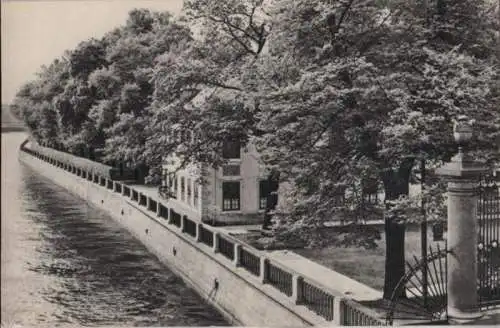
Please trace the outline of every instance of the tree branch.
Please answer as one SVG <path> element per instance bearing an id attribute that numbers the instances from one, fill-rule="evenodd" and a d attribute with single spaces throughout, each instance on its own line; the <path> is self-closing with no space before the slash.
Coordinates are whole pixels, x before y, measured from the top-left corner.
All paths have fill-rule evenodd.
<path id="1" fill-rule="evenodd" d="M 234 31 L 230 30 L 232 29 L 228 27 L 229 28 L 225 29 L 233 38 L 235 41 L 243 47 L 245 51 L 251 54 L 256 57 L 257 57 L 258 53 L 249 48 L 249 46 L 242 41 L 239 37 L 234 34 Z"/>

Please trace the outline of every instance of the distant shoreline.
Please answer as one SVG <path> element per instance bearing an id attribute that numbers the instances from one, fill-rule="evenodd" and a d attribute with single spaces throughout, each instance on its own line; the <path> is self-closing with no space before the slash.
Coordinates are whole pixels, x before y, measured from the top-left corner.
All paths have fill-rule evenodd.
<path id="1" fill-rule="evenodd" d="M 2 126 L 1 131 L 2 133 L 17 132 L 25 132 L 27 131 L 25 127 L 19 126 Z"/>

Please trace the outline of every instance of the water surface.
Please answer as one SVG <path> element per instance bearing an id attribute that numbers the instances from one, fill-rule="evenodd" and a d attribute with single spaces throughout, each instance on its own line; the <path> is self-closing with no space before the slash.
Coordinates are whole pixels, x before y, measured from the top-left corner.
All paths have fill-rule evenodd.
<path id="1" fill-rule="evenodd" d="M 2 325 L 44 326 L 51 327 L 69 324 L 89 326 L 111 325 L 126 326 L 187 326 L 228 325 L 221 315 L 148 252 L 146 248 L 102 211 L 88 206 L 85 202 L 18 162 L 17 155 L 18 147 L 24 139 L 25 133 L 2 133 L 2 166 L 1 265 L 1 315 Z"/>

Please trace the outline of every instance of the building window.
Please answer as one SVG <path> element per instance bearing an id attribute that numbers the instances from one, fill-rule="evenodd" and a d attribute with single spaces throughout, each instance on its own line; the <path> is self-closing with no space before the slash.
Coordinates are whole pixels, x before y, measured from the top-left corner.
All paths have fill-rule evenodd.
<path id="1" fill-rule="evenodd" d="M 198 207 L 199 195 L 198 185 L 195 181 L 194 186 L 194 191 L 193 189 L 194 195 L 194 206 L 197 207 Z"/>
<path id="2" fill-rule="evenodd" d="M 240 155 L 241 149 L 241 145 L 239 141 L 225 141 L 223 145 L 223 158 L 228 159 L 239 159 L 241 154 Z"/>
<path id="3" fill-rule="evenodd" d="M 259 182 L 259 209 L 266 209 L 267 202 L 267 198 L 270 192 L 269 182 L 266 180 L 264 180 Z"/>
<path id="4" fill-rule="evenodd" d="M 177 197 L 177 178 L 175 174 L 170 173 L 168 179 L 168 186 L 170 190 L 170 197 L 176 199 Z"/>
<path id="5" fill-rule="evenodd" d="M 223 182 L 222 186 L 223 190 L 223 211 L 233 211 L 240 210 L 240 182 Z"/>
<path id="6" fill-rule="evenodd" d="M 184 201 L 185 199 L 185 178 L 183 177 L 181 177 L 180 185 L 181 191 L 180 189 L 181 195 L 181 201 Z"/>
<path id="7" fill-rule="evenodd" d="M 166 168 L 162 168 L 161 185 L 164 186 L 168 186 L 168 170 Z"/>
<path id="8" fill-rule="evenodd" d="M 362 183 L 363 202 L 366 204 L 374 205 L 378 203 L 379 202 L 378 193 L 378 181 L 375 179 L 365 179 Z"/>
<path id="9" fill-rule="evenodd" d="M 187 179 L 187 201 L 190 205 L 191 203 L 191 180 L 189 179 Z"/>

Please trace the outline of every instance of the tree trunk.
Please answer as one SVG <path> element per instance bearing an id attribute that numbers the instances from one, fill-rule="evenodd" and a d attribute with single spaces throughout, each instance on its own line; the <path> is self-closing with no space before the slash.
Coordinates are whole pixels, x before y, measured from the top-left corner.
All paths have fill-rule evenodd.
<path id="1" fill-rule="evenodd" d="M 146 164 L 142 163 L 136 167 L 136 177 L 137 183 L 142 184 L 146 183 L 145 182 L 145 177 L 147 176 L 149 169 L 149 168 Z"/>
<path id="2" fill-rule="evenodd" d="M 266 206 L 262 228 L 264 230 L 269 230 L 271 226 L 272 215 L 269 213 L 275 209 L 278 201 L 278 197 L 277 193 L 279 186 L 279 177 L 280 175 L 278 171 L 273 171 L 268 175 L 267 179 L 269 186 L 269 193 L 267 196 Z"/>
<path id="3" fill-rule="evenodd" d="M 386 218 L 385 221 L 386 248 L 385 269 L 384 291 L 383 295 L 384 299 L 390 299 L 393 295 L 398 283 L 405 274 L 405 251 L 404 247 L 405 241 L 405 226 L 402 224 L 397 224 L 391 219 Z M 398 297 L 404 297 L 404 290 L 400 289 Z"/>
<path id="4" fill-rule="evenodd" d="M 385 223 L 386 254 L 385 263 L 385 273 L 383 297 L 387 300 L 391 298 L 399 282 L 403 277 L 405 273 L 405 223 L 398 223 L 398 217 L 394 217 L 385 216 Z M 413 159 L 403 161 L 398 171 L 390 170 L 384 173 L 382 178 L 384 183 L 385 195 L 385 200 L 396 200 L 400 195 L 409 195 L 409 181 L 411 169 L 413 165 Z M 398 297 L 405 297 L 404 289 L 400 289 Z"/>

